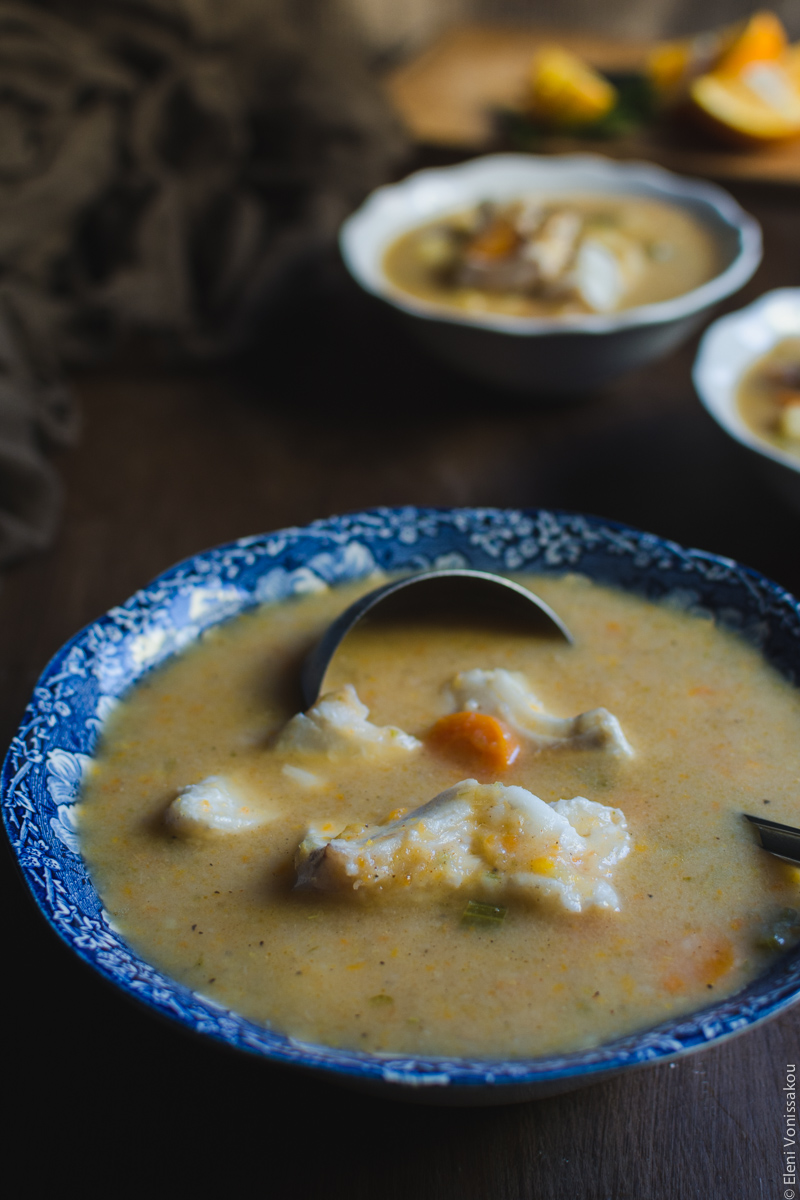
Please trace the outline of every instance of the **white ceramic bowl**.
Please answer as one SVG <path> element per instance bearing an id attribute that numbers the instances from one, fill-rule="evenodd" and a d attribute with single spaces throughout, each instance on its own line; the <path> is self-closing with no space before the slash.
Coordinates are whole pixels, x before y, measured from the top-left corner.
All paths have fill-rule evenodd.
<path id="1" fill-rule="evenodd" d="M 776 343 L 788 337 L 800 337 L 800 287 L 769 291 L 748 307 L 718 319 L 707 330 L 701 342 L 693 370 L 694 385 L 703 404 L 709 413 L 728 434 L 753 453 L 763 473 L 770 483 L 800 512 L 800 460 L 760 437 L 745 423 L 738 410 L 736 395 L 742 377 L 754 362 L 769 352 Z"/>
<path id="2" fill-rule="evenodd" d="M 613 161 L 596 155 L 544 156 L 510 154 L 487 156 L 455 166 L 419 171 L 399 183 L 377 189 L 342 226 L 339 245 L 347 268 L 363 289 L 387 302 L 410 320 L 415 331 L 436 354 L 457 368 L 492 383 L 532 393 L 555 395 L 591 388 L 669 352 L 695 330 L 713 305 L 737 291 L 753 274 L 761 259 L 761 227 L 723 189 L 705 182 L 684 178 L 647 163 Z M 532 193 L 562 197 L 566 194 L 635 195 L 665 201 L 688 210 L 710 228 L 722 251 L 724 267 L 718 276 L 680 297 L 611 314 L 579 314 L 554 318 L 535 318 L 449 309 L 405 293 L 388 279 L 382 267 L 387 248 L 402 234 L 426 222 L 491 199 L 501 201 Z"/>

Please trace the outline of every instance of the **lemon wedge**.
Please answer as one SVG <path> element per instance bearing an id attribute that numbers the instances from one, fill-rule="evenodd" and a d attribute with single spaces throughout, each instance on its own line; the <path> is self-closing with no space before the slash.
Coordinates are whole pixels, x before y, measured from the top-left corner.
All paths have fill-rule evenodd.
<path id="1" fill-rule="evenodd" d="M 617 90 L 601 75 L 581 59 L 560 47 L 554 45 L 542 47 L 534 57 L 530 73 L 530 110 L 532 115 L 553 125 L 565 127 L 587 125 L 605 116 L 616 105 Z"/>

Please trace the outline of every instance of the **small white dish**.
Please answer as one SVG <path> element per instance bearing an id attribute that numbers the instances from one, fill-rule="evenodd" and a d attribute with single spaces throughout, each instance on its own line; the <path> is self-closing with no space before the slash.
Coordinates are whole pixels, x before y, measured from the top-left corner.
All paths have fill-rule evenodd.
<path id="1" fill-rule="evenodd" d="M 796 510 L 800 513 L 800 460 L 762 438 L 748 426 L 739 412 L 737 394 L 743 375 L 759 359 L 765 355 L 779 342 L 789 337 L 800 337 L 800 288 L 784 288 L 769 292 L 747 307 L 718 319 L 711 325 L 702 338 L 693 369 L 693 382 L 701 401 L 708 412 L 727 433 L 756 456 L 763 473 L 771 483 Z"/>
<path id="2" fill-rule="evenodd" d="M 458 369 L 497 385 L 553 396 L 593 387 L 669 352 L 697 328 L 710 308 L 742 287 L 757 269 L 762 254 L 760 226 L 723 189 L 707 182 L 680 177 L 660 167 L 640 162 L 619 162 L 596 155 L 542 156 L 508 154 L 487 156 L 454 166 L 419 171 L 398 183 L 377 189 L 341 227 L 340 248 L 347 268 L 362 288 L 397 309 L 435 353 Z M 399 236 L 428 221 L 468 208 L 488 199 L 502 201 L 533 193 L 562 197 L 569 194 L 637 195 L 678 205 L 696 215 L 717 237 L 725 265 L 718 275 L 703 285 L 674 299 L 607 314 L 577 314 L 546 319 L 450 309 L 408 294 L 389 281 L 382 266 L 386 250 Z"/>

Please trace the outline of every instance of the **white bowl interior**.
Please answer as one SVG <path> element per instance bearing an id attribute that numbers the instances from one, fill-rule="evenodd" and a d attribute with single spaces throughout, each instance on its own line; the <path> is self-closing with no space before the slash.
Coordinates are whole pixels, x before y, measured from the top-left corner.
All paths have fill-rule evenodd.
<path id="1" fill-rule="evenodd" d="M 693 371 L 695 387 L 705 408 L 729 434 L 742 444 L 764 456 L 800 474 L 800 460 L 758 436 L 745 422 L 738 410 L 737 391 L 743 375 L 757 360 L 766 354 L 779 342 L 788 337 L 800 337 L 800 288 L 785 288 L 766 293 L 750 306 L 721 318 L 712 324 L 702 339 Z"/>
<path id="2" fill-rule="evenodd" d="M 649 163 L 618 162 L 593 155 L 558 156 L 491 155 L 451 167 L 419 171 L 399 183 L 378 189 L 342 226 L 340 243 L 345 263 L 362 287 L 414 316 L 482 326 L 512 333 L 554 332 L 554 325 L 600 332 L 632 325 L 677 319 L 704 308 L 736 290 L 751 276 L 761 258 L 761 229 L 724 190 L 706 182 L 683 178 Z M 502 201 L 533 193 L 554 198 L 574 194 L 634 195 L 667 201 L 690 211 L 713 232 L 721 248 L 725 265 L 720 274 L 697 289 L 673 299 L 609 314 L 589 314 L 555 318 L 535 318 L 486 313 L 446 312 L 443 307 L 409 295 L 391 283 L 383 271 L 383 260 L 388 247 L 404 233 L 428 221 L 475 205 L 487 199 Z"/>

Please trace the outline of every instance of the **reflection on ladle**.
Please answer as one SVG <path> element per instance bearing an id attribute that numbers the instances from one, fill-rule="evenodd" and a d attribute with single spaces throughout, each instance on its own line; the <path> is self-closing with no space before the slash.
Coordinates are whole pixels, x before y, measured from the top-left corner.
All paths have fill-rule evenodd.
<path id="1" fill-rule="evenodd" d="M 309 708 L 317 701 L 330 662 L 343 639 L 366 614 L 373 615 L 379 604 L 383 613 L 391 599 L 393 611 L 402 605 L 404 612 L 413 611 L 415 615 L 426 612 L 458 610 L 467 607 L 484 619 L 490 616 L 521 623 L 537 635 L 564 638 L 570 645 L 574 640 L 566 625 L 544 601 L 521 585 L 505 577 L 482 571 L 455 568 L 420 572 L 391 582 L 370 592 L 353 603 L 333 622 L 304 661 L 301 678 L 305 706 Z"/>

